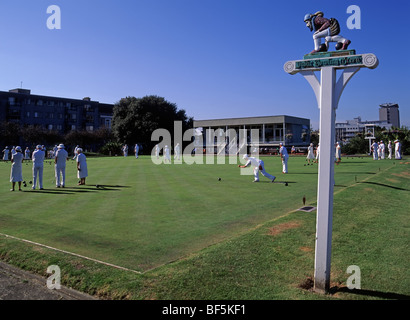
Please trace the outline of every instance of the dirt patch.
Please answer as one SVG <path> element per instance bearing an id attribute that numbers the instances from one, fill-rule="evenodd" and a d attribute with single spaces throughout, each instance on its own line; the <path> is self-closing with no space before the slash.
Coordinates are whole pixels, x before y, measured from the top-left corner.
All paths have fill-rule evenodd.
<path id="1" fill-rule="evenodd" d="M 309 252 L 313 251 L 313 249 L 308 247 L 300 247 L 300 250 L 304 252 Z"/>
<path id="2" fill-rule="evenodd" d="M 301 284 L 298 285 L 298 289 L 299 288 L 306 290 L 311 290 L 309 291 L 313 290 L 314 285 L 314 281 L 312 277 L 308 277 L 308 278 L 304 280 Z"/>
<path id="3" fill-rule="evenodd" d="M 406 171 L 402 172 L 398 174 L 394 173 L 391 175 L 395 176 L 400 177 L 410 178 L 410 172 Z"/>
<path id="4" fill-rule="evenodd" d="M 329 293 L 330 294 L 335 297 L 339 297 L 338 293 L 341 292 L 345 291 L 346 287 L 341 285 L 343 284 L 340 282 L 336 283 L 334 282 L 330 282 L 330 286 Z M 298 288 L 312 292 L 314 292 L 314 278 L 312 277 L 308 277 L 302 281 L 298 286 Z"/>
<path id="5" fill-rule="evenodd" d="M 271 228 L 269 228 L 268 235 L 273 236 L 279 235 L 281 233 L 286 230 L 292 229 L 300 227 L 301 223 L 300 221 L 290 221 L 292 222 L 283 223 L 278 225 Z"/>
<path id="6" fill-rule="evenodd" d="M 392 179 L 388 178 L 386 180 L 392 183 L 399 183 L 400 181 L 396 179 Z"/>

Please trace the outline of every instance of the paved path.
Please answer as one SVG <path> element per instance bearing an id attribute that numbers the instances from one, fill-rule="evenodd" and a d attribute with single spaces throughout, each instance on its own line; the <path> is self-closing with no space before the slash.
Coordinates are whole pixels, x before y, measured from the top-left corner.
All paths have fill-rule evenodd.
<path id="1" fill-rule="evenodd" d="M 62 286 L 60 290 L 51 290 L 46 287 L 46 279 L 39 276 L 19 269 L 2 262 L 0 262 L 0 300 L 97 300 L 93 297 Z"/>

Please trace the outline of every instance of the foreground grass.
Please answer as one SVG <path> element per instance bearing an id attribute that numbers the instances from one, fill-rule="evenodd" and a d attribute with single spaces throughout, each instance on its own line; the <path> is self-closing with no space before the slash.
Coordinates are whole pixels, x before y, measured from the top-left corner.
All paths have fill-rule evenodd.
<path id="1" fill-rule="evenodd" d="M 220 225 L 194 214 L 190 223 L 202 224 L 206 236 L 200 240 L 188 232 L 183 247 L 191 250 L 177 251 L 176 260 L 169 254 L 165 263 L 158 262 L 155 268 L 142 274 L 121 270 L 80 258 L 4 237 L 0 241 L 0 256 L 2 260 L 20 267 L 46 276 L 47 265 L 56 264 L 61 267 L 63 284 L 103 298 L 116 299 L 325 299 L 358 299 L 395 298 L 409 295 L 408 246 L 408 217 L 410 178 L 409 164 L 405 162 L 374 162 L 365 158 L 347 159 L 336 168 L 336 179 L 334 207 L 332 266 L 332 295 L 324 296 L 300 288 L 313 274 L 315 225 L 316 221 L 315 212 L 307 213 L 294 210 L 302 205 L 301 196 L 305 196 L 309 204 L 314 205 L 316 190 L 316 167 L 305 167 L 302 159 L 294 159 L 293 171 L 285 178 L 292 183 L 289 188 L 269 189 L 270 194 L 285 201 L 272 201 L 263 193 L 268 184 L 249 184 L 249 177 L 239 176 L 233 166 L 224 166 L 222 183 L 227 179 L 240 186 L 229 191 L 227 187 L 217 183 L 212 183 L 222 189 L 206 191 L 208 184 L 202 189 L 205 199 L 214 199 L 218 203 L 215 207 L 203 200 L 202 206 L 206 205 L 206 211 L 214 210 L 230 220 Z M 193 181 L 178 180 L 177 186 L 184 182 L 191 191 L 185 199 L 187 205 L 175 209 L 174 219 L 180 214 L 184 220 L 191 216 L 182 210 L 196 207 L 200 198 L 194 196 L 197 186 L 222 174 L 218 166 L 211 166 L 205 171 L 192 167 Z M 167 173 L 160 172 L 158 177 L 144 175 L 145 167 L 139 178 L 142 188 L 149 178 L 159 183 L 149 192 L 157 192 L 154 197 L 161 204 L 155 205 L 153 199 L 145 207 L 168 211 L 167 201 L 161 202 L 161 197 L 167 194 L 167 190 L 179 189 L 163 182 L 177 179 L 163 180 Z M 346 268 L 352 264 L 361 268 L 362 279 L 360 295 L 344 289 L 347 277 Z M 22 231 L 9 216 L 2 213 L 0 217 L 0 232 Z M 101 200 L 101 193 L 109 195 L 103 206 L 109 206 L 118 194 L 125 195 L 122 190 L 96 192 Z M 90 243 L 90 250 L 100 249 L 106 258 L 111 255 L 103 250 L 118 250 L 103 243 L 99 249 L 97 243 Z M 115 225 L 115 221 L 101 219 L 98 228 L 102 225 Z M 264 161 L 274 169 L 277 159 L 271 158 Z M 115 255 L 116 261 L 127 261 L 123 254 Z M 229 208 L 232 203 L 240 205 L 241 213 L 235 214 L 237 207 Z M 156 260 L 157 254 L 146 251 L 152 261 Z M 120 247 L 130 238 L 123 232 L 125 240 L 118 241 Z M 51 225 L 55 227 L 60 219 L 55 219 Z M 28 230 L 35 231 L 39 226 L 35 225 Z M 123 225 L 119 229 L 118 238 L 124 229 Z M 118 210 L 119 203 L 109 210 Z M 261 199 L 253 197 L 262 193 Z M 162 224 L 156 220 L 151 225 Z M 226 174 L 231 168 L 233 175 Z M 221 208 L 222 201 L 228 202 Z M 86 213 L 94 214 L 89 208 Z M 175 220 L 170 226 L 177 226 Z M 177 229 L 172 232 L 183 232 Z"/>

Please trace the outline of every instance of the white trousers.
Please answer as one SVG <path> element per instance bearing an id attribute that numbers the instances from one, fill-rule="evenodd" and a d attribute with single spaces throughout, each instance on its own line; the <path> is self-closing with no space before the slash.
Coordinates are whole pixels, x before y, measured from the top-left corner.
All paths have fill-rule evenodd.
<path id="1" fill-rule="evenodd" d="M 271 180 L 274 180 L 275 178 L 275 176 L 273 176 L 266 172 L 264 167 L 264 163 L 265 162 L 261 161 L 259 166 L 254 168 L 254 173 L 255 181 L 259 181 L 259 173 L 260 171 L 262 175 Z"/>
<path id="2" fill-rule="evenodd" d="M 55 166 L 55 172 L 56 182 L 56 186 L 65 186 L 65 166 Z"/>
<path id="3" fill-rule="evenodd" d="M 284 173 L 288 173 L 288 168 L 287 166 L 288 162 L 288 158 L 290 158 L 286 155 L 287 156 L 283 156 L 282 165 L 282 172 Z"/>
<path id="4" fill-rule="evenodd" d="M 319 49 L 321 42 L 321 38 L 325 38 L 326 43 L 329 42 L 341 42 L 343 43 L 348 40 L 339 35 L 330 36 L 330 28 L 328 28 L 320 32 L 315 32 L 313 35 L 314 44 L 315 50 L 319 50 Z"/>
<path id="5" fill-rule="evenodd" d="M 39 188 L 42 189 L 43 187 L 43 166 L 37 166 L 33 165 L 33 185 L 32 187 L 34 190 L 37 184 L 37 177 L 38 175 L 39 184 Z"/>

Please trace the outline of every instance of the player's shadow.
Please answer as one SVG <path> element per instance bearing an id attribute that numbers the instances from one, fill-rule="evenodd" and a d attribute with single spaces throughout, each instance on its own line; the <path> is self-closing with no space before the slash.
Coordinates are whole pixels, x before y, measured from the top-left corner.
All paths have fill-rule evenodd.
<path id="1" fill-rule="evenodd" d="M 113 191 L 120 191 L 120 188 L 129 188 L 129 186 L 111 185 L 88 185 L 90 186 L 84 185 L 86 186 L 78 186 L 59 188 L 51 189 L 47 189 L 39 190 L 41 189 L 31 190 L 30 188 L 29 192 L 37 193 L 42 194 L 51 194 L 62 195 L 66 194 L 85 193 L 91 192 L 92 193 L 96 192 Z"/>
<path id="2" fill-rule="evenodd" d="M 377 297 L 380 298 L 394 300 L 410 300 L 410 296 L 408 295 L 395 293 L 378 291 L 373 290 L 359 289 L 350 289 L 346 287 L 340 287 L 337 286 L 330 288 L 329 293 L 331 294 L 335 294 L 340 292 L 344 293 L 355 294 L 365 296 Z"/>
<path id="3" fill-rule="evenodd" d="M 290 172 L 286 174 L 289 175 L 301 175 L 299 174 L 308 175 L 318 175 L 318 172 Z"/>
<path id="4" fill-rule="evenodd" d="M 43 190 L 37 189 L 39 190 L 35 189 L 37 190 L 32 190 L 26 191 L 24 192 L 29 192 L 37 194 L 54 194 L 59 195 L 68 194 L 72 194 L 74 193 L 69 190 L 63 189 L 55 189 L 57 190 L 49 189 L 41 189 Z"/>

